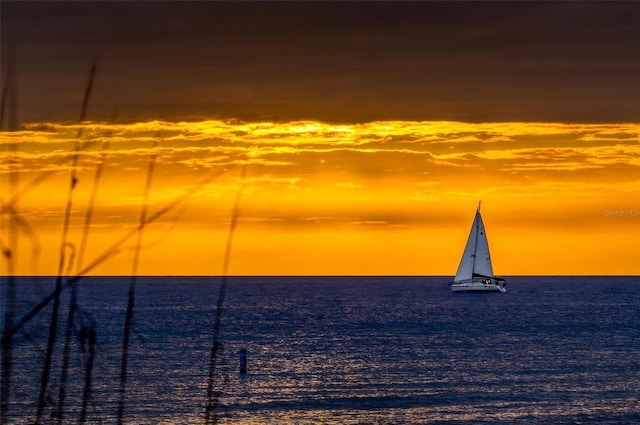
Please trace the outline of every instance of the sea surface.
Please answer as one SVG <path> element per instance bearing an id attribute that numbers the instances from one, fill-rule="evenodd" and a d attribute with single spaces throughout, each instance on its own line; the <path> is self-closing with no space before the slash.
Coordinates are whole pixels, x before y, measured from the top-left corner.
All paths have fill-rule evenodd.
<path id="1" fill-rule="evenodd" d="M 447 277 L 233 277 L 227 280 L 211 394 L 208 390 L 212 341 L 221 277 L 142 277 L 137 280 L 127 371 L 124 422 L 130 424 L 203 424 L 208 401 L 217 424 L 599 424 L 640 424 L 640 277 L 508 277 L 507 294 L 451 293 Z M 92 396 L 87 401 L 87 424 L 116 424 L 123 334 L 130 278 L 94 277 L 82 280 L 78 287 L 79 310 L 74 317 L 62 423 L 78 423 L 84 384 L 89 382 Z M 13 339 L 9 424 L 24 424 L 34 422 L 52 312 L 52 302 L 23 327 Z M 42 423 L 55 423 L 52 416 L 59 399 L 65 328 L 68 315 L 70 290 L 67 286 L 61 297 L 59 323 Z M 17 278 L 17 320 L 53 291 L 55 278 Z M 244 348 L 247 353 L 247 372 L 241 375 L 239 353 Z M 96 341 L 92 358 L 87 330 L 95 329 Z M 86 373 L 90 358 L 94 362 L 88 382 Z M 8 278 L 2 278 L 3 304 Z"/>

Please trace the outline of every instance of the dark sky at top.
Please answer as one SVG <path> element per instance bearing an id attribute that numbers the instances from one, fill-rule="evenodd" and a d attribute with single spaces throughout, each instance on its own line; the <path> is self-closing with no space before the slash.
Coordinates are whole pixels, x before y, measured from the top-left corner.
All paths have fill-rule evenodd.
<path id="1" fill-rule="evenodd" d="M 13 2 L 4 0 L 0 3 L 3 53 L 10 42 L 16 45 L 20 121 L 77 119 L 83 89 L 92 57 L 98 55 L 98 74 L 88 119 L 107 119 L 117 103 L 121 119 L 158 118 L 227 118 L 285 120 L 310 118 L 328 121 L 363 121 L 387 119 L 429 120 L 611 122 L 638 121 L 640 114 L 640 2 L 364 2 L 159 2 L 155 1 L 97 2 Z"/>

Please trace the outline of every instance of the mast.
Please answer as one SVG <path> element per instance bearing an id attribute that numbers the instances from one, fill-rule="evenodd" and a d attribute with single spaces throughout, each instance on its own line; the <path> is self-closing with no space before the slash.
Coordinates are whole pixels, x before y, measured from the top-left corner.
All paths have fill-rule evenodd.
<path id="1" fill-rule="evenodd" d="M 478 218 L 480 214 L 481 201 L 479 201 L 475 219 L 474 218 L 475 229 L 475 233 L 474 250 L 472 256 L 472 263 L 471 278 L 473 281 L 473 276 L 475 272 L 476 255 L 477 251 L 479 231 L 479 222 Z"/>

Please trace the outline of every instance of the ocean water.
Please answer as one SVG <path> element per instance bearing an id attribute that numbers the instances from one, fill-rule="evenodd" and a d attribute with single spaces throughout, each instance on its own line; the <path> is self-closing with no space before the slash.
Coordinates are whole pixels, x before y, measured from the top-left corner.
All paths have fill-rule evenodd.
<path id="1" fill-rule="evenodd" d="M 501 423 L 546 424 L 640 424 L 640 279 L 636 277 L 510 277 L 506 294 L 452 294 L 446 277 L 231 277 L 228 282 L 220 328 L 220 343 L 215 372 L 216 416 L 218 424 L 446 424 Z M 145 277 L 138 280 L 129 358 L 125 422 L 131 424 L 197 424 L 204 423 L 213 325 L 221 278 L 196 277 Z M 120 360 L 129 278 L 85 278 L 79 285 L 80 311 L 75 318 L 63 423 L 77 423 L 89 351 L 79 329 L 92 325 L 97 335 L 87 423 L 116 424 Z M 34 421 L 52 308 L 51 304 L 31 320 L 13 340 L 13 360 L 9 423 L 24 424 Z M 62 352 L 69 297 L 68 289 L 62 296 L 60 322 L 43 423 L 49 423 L 58 398 Z M 17 280 L 18 319 L 53 290 L 53 278 L 21 278 Z M 239 374 L 239 350 L 247 349 L 247 374 Z M 2 278 L 3 297 L 7 280 Z"/>

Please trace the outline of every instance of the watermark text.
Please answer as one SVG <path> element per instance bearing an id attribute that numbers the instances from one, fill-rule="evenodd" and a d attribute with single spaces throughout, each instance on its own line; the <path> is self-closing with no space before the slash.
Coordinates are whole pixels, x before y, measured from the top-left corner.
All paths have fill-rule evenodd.
<path id="1" fill-rule="evenodd" d="M 603 209 L 604 216 L 609 217 L 640 217 L 640 209 L 619 209 L 613 208 L 615 209 Z"/>

